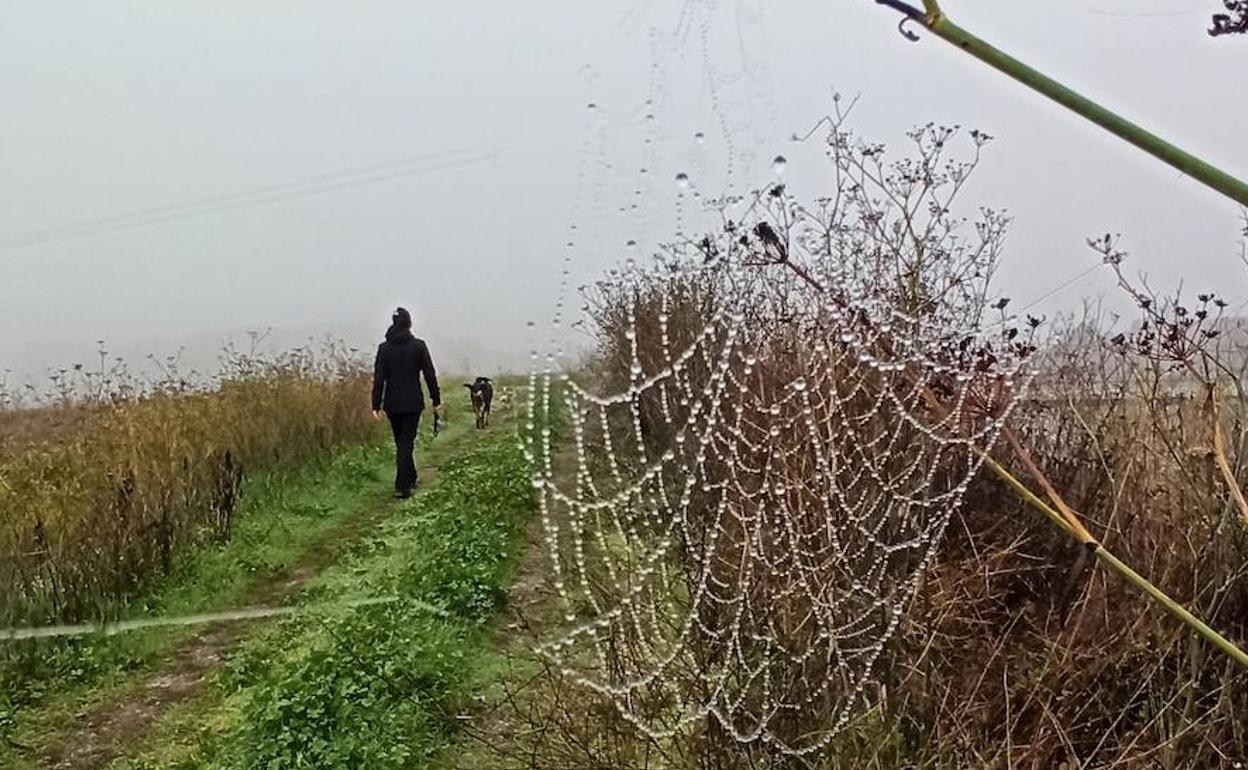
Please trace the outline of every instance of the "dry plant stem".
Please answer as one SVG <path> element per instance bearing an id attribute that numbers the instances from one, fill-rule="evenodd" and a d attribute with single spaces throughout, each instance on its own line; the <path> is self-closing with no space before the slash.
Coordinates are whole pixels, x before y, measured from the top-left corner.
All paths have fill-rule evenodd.
<path id="1" fill-rule="evenodd" d="M 1061 497 L 1010 428 L 1006 427 L 1003 432 L 1018 458 L 1057 508 L 1057 511 L 1025 486 L 1016 476 L 982 450 L 978 450 L 990 469 L 1020 496 L 1024 502 L 1043 513 L 1057 525 L 1094 553 L 1101 562 L 1136 586 L 1203 638 L 1226 654 L 1244 668 L 1248 670 L 1248 654 L 1210 627 L 1152 583 L 1104 548 L 1086 528 L 1079 517 Z M 779 261 L 818 291 L 825 290 L 787 256 Z M 938 412 L 946 411 L 930 388 L 923 386 L 922 391 L 923 398 Z"/>
<path id="2" fill-rule="evenodd" d="M 1239 508 L 1240 514 L 1244 524 L 1248 526 L 1248 504 L 1227 458 L 1224 436 L 1221 427 L 1219 405 L 1215 387 L 1211 384 L 1208 389 L 1207 401 L 1210 411 L 1213 435 L 1213 444 L 1216 461 L 1222 476 L 1232 496 Z"/>
<path id="3" fill-rule="evenodd" d="M 1058 510 L 1065 521 L 1069 532 L 1084 545 L 1097 544 L 1096 538 L 1083 526 L 1081 519 L 1065 502 L 1034 461 L 1029 452 L 1021 443 L 1014 432 L 1008 427 L 1002 431 L 1015 454 L 1028 472 L 1036 481 Z"/>
<path id="4" fill-rule="evenodd" d="M 1059 513 L 1051 508 L 1025 485 L 999 463 L 985 452 L 978 450 L 989 468 L 1026 503 L 1047 516 L 1058 527 L 1072 536 L 1076 536 L 1066 519 Z"/>
<path id="5" fill-rule="evenodd" d="M 1094 553 L 1101 562 L 1136 586 L 1203 638 L 1225 653 L 1243 667 L 1248 670 L 1248 654 L 1213 629 L 1101 545 L 1082 524 L 1078 516 L 1063 500 L 1010 429 L 1006 428 L 1004 432 L 1020 460 L 1059 510 L 1055 510 L 1031 491 L 1009 471 L 990 457 L 985 457 L 988 467 L 1020 495 L 1025 502 L 1040 511 Z"/>

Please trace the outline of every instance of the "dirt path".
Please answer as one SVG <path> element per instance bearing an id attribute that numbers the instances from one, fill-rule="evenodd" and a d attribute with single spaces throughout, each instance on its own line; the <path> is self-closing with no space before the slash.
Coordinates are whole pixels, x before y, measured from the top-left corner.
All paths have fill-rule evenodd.
<path id="1" fill-rule="evenodd" d="M 40 756 L 40 766 L 57 770 L 99 770 L 140 744 L 144 735 L 174 708 L 195 699 L 224 663 L 229 654 L 263 619 L 211 624 L 175 648 L 151 675 L 79 713 L 74 727 L 51 739 Z M 380 499 L 326 532 L 305 551 L 298 564 L 253 587 L 242 604 L 249 607 L 279 605 L 291 600 L 308 582 L 339 557 L 350 545 L 397 510 L 393 501 Z M 436 480 L 437 467 L 421 467 L 421 481 L 425 488 Z"/>

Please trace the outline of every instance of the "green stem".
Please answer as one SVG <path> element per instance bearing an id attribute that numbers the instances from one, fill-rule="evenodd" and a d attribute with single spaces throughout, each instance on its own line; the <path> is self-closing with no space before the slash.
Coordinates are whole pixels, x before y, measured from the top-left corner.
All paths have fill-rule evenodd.
<path id="1" fill-rule="evenodd" d="M 925 24 L 936 35 L 1002 72 L 1122 138 L 1197 180 L 1243 205 L 1248 207 L 1248 184 L 1201 160 L 1072 90 L 1007 54 L 955 24 L 941 10 L 935 0 L 924 0 Z"/>
<path id="2" fill-rule="evenodd" d="M 1155 585 L 1119 559 L 1089 535 L 1079 535 L 1060 513 L 1034 493 L 1014 475 L 990 457 L 981 452 L 989 469 L 1010 486 L 1029 505 L 1043 513 L 1060 528 L 1078 540 L 1084 546 L 1094 550 L 1096 556 L 1108 567 L 1129 581 L 1204 639 L 1218 648 L 1246 669 L 1248 669 L 1248 654 L 1197 617 Z"/>
<path id="3" fill-rule="evenodd" d="M 1146 593 L 1207 641 L 1217 647 L 1248 670 L 1248 654 L 1235 645 L 1175 601 L 1153 584 L 1098 544 L 1095 553 L 1100 560 Z"/>

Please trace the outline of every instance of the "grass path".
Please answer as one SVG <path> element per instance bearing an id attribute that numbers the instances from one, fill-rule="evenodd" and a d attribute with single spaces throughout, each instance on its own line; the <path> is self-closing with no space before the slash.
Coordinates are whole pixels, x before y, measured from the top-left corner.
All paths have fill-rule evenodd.
<path id="1" fill-rule="evenodd" d="M 306 585 L 305 600 L 341 609 L 295 617 L 268 625 L 244 638 L 196 700 L 172 709 L 126 757 L 111 764 L 110 770 L 144 768 L 366 768 L 382 770 L 425 766 L 456 740 L 464 713 L 483 684 L 492 679 L 494 622 L 507 597 L 533 508 L 527 469 L 510 429 L 510 414 L 502 417 L 465 450 L 442 464 L 439 480 L 355 543 Z M 345 609 L 340 600 L 368 596 L 397 596 L 394 603 Z"/>
<path id="2" fill-rule="evenodd" d="M 535 651 L 564 621 L 558 595 L 548 580 L 551 568 L 541 523 L 535 516 L 526 523 L 523 546 L 508 593 L 507 603 L 498 625 L 470 708 L 462 714 L 459 733 L 428 765 L 428 770 L 531 770 L 535 768 L 581 768 L 601 766 L 587 763 L 580 728 L 594 705 L 570 689 Z M 573 447 L 565 441 L 554 463 L 557 483 L 568 485 L 576 483 L 571 475 Z"/>
<path id="3" fill-rule="evenodd" d="M 78 713 L 73 726 L 50 738 L 43 747 L 42 764 L 61 770 L 87 770 L 104 766 L 113 759 L 126 753 L 132 745 L 168 711 L 197 697 L 236 646 L 261 621 L 231 621 L 207 626 L 184 641 L 152 671 L 138 681 L 121 689 Z M 241 599 L 244 607 L 283 605 L 292 600 L 310 579 L 335 558 L 343 542 L 351 542 L 391 512 L 385 504 L 379 504 L 343 520 L 320 536 L 302 555 L 296 565 L 255 584 Z"/>
<path id="4" fill-rule="evenodd" d="M 492 672 L 488 670 L 495 618 L 506 599 L 533 506 L 527 468 L 515 443 L 514 416 L 503 410 L 489 430 L 443 444 L 436 480 L 404 504 L 387 503 L 388 512 L 340 543 L 332 557 L 298 584 L 299 600 L 317 610 L 275 621 L 247 625 L 202 673 L 190 697 L 174 699 L 145 721 L 143 729 L 129 732 L 110 762 L 90 765 L 114 770 L 142 768 L 398 768 L 419 767 L 453 743 L 461 721 L 457 718 Z M 351 598 L 398 597 L 388 604 L 348 607 Z M 389 460 L 379 456 L 374 461 L 383 470 Z"/>
<path id="5" fill-rule="evenodd" d="M 234 622 L 193 629 L 154 629 L 107 638 L 27 643 L 22 650 L 6 649 L 0 673 L 6 694 L 0 701 L 0 766 L 17 768 L 54 767 L 75 769 L 131 764 L 131 756 L 149 754 L 159 763 L 162 754 L 181 760 L 194 749 L 177 735 L 179 717 L 213 709 L 228 699 L 226 688 L 243 691 L 241 669 L 264 673 L 266 663 L 295 648 L 291 638 L 324 632 L 331 622 L 325 618 L 297 617 L 289 620 Z M 380 436 L 375 446 L 344 451 L 330 461 L 250 487 L 235 540 L 226 547 L 188 554 L 177 571 L 140 602 L 151 615 L 175 615 L 237 607 L 347 598 L 384 587 L 365 576 L 379 577 L 387 523 L 408 521 L 439 497 L 438 467 L 490 447 L 514 444 L 505 413 L 486 435 L 475 433 L 463 407 L 437 441 L 430 441 L 427 426 L 422 436 L 422 492 L 401 504 L 388 498 L 391 451 Z M 515 464 L 498 466 L 515 472 Z M 397 608 L 377 607 L 382 614 Z"/>

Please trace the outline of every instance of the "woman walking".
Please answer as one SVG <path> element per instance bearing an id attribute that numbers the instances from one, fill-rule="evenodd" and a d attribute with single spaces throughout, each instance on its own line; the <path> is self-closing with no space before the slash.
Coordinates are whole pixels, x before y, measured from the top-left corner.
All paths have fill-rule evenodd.
<path id="1" fill-rule="evenodd" d="M 376 358 L 372 394 L 372 408 L 375 419 L 380 419 L 383 410 L 391 423 L 396 448 L 395 498 L 409 498 L 417 483 L 417 471 L 413 455 L 420 417 L 426 405 L 419 379 L 423 376 L 435 415 L 440 409 L 440 392 L 434 366 L 426 343 L 412 334 L 412 320 L 409 312 L 400 306 L 392 316 L 392 323 L 385 335 L 385 340 L 379 347 Z"/>

